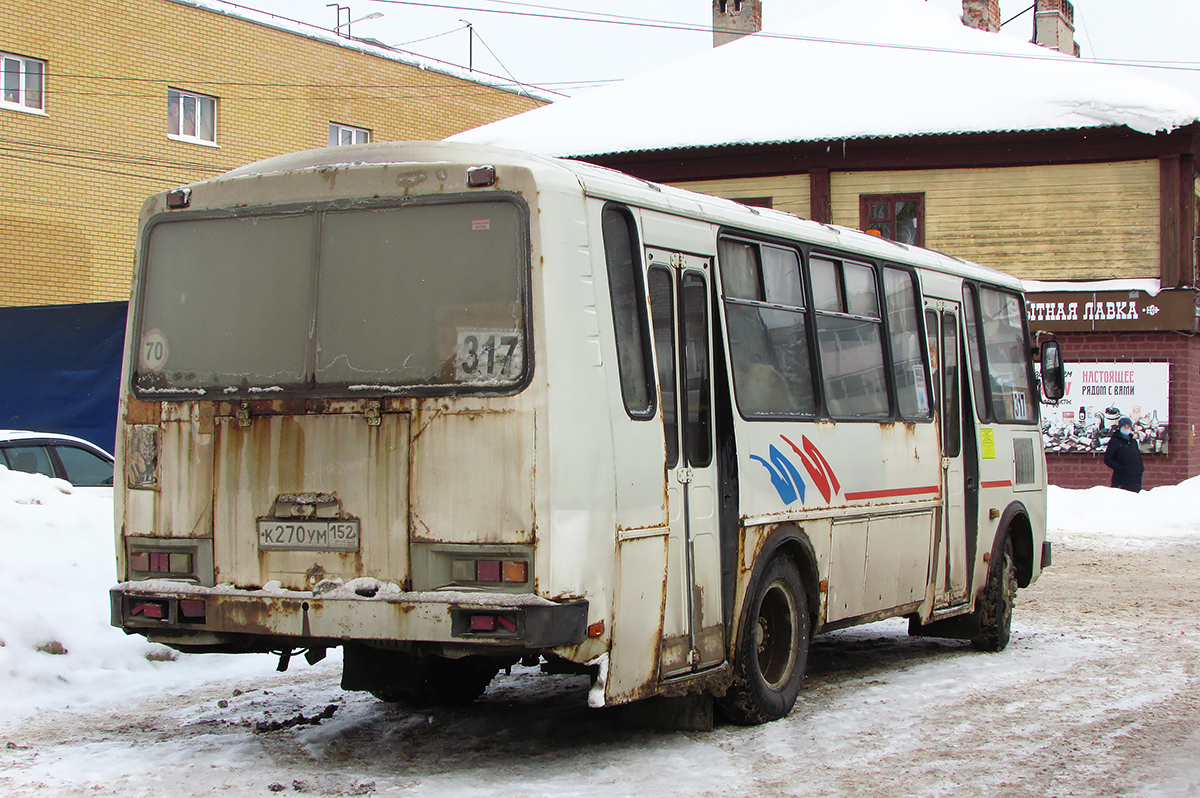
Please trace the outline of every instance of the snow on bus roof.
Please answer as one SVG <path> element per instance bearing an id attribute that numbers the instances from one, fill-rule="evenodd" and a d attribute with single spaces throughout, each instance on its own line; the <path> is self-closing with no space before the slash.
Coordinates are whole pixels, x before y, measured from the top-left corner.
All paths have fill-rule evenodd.
<path id="1" fill-rule="evenodd" d="M 808 220 L 780 210 L 742 205 L 738 201 L 695 192 L 684 188 L 656 183 L 614 169 L 582 161 L 547 156 L 495 146 L 449 140 L 438 142 L 384 142 L 313 149 L 275 156 L 239 167 L 195 185 L 218 184 L 226 181 L 252 179 L 267 175 L 391 165 L 476 164 L 515 165 L 539 170 L 542 182 L 555 173 L 577 183 L 588 194 L 720 224 L 733 224 L 789 237 L 802 230 L 804 241 L 830 247 L 845 247 L 861 256 L 890 260 L 961 275 L 973 276 L 1013 288 L 1020 288 L 1019 280 L 995 269 L 931 250 L 902 244 L 850 228 Z"/>
<path id="2" fill-rule="evenodd" d="M 1143 133 L 1166 131 L 1200 120 L 1200 101 L 1175 88 L 1116 67 L 1088 62 L 1009 37 L 968 28 L 953 14 L 919 0 L 842 0 L 824 11 L 803 17 L 622 82 L 452 136 L 449 140 L 502 145 L 551 155 L 582 155 L 689 148 L 924 135 L 1074 129 L 1124 125 Z"/>

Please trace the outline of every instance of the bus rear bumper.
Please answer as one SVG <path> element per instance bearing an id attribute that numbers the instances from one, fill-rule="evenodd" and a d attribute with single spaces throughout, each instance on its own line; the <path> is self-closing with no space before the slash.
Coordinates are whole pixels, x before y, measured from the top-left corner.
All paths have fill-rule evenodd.
<path id="1" fill-rule="evenodd" d="M 166 580 L 121 583 L 110 590 L 112 625 L 182 648 L 219 650 L 235 647 L 231 641 L 249 639 L 327 641 L 423 642 L 465 645 L 518 647 L 537 650 L 576 645 L 587 638 L 588 601 L 553 602 L 535 595 L 456 591 L 404 592 L 390 584 L 361 579 L 325 592 L 259 589 L 243 590 L 226 585 L 210 588 Z M 366 580 L 375 584 L 353 586 Z"/>

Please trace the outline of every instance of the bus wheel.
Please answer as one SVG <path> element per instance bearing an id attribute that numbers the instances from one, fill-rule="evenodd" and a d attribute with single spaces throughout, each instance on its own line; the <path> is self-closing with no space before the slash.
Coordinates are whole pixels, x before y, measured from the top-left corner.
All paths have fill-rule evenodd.
<path id="1" fill-rule="evenodd" d="M 799 571 L 792 560 L 784 556 L 775 556 L 756 583 L 746 609 L 735 652 L 734 678 L 725 695 L 717 700 L 724 717 L 735 723 L 749 725 L 780 719 L 790 711 L 796 700 L 805 669 L 809 644 L 810 626 L 807 598 Z"/>
<path id="2" fill-rule="evenodd" d="M 1012 614 L 1018 582 L 1011 538 L 1006 535 L 1002 557 L 992 562 L 985 588 L 980 597 L 976 613 L 979 624 L 979 634 L 971 639 L 972 646 L 977 650 L 994 652 L 1004 650 L 1010 639 Z"/>

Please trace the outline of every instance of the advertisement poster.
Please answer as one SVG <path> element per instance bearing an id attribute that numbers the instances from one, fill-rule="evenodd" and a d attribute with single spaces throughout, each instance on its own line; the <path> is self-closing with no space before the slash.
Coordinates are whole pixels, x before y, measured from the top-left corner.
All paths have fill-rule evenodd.
<path id="1" fill-rule="evenodd" d="M 1120 417 L 1129 417 L 1133 422 L 1135 436 L 1143 453 L 1167 453 L 1168 410 L 1170 363 L 1095 362 L 1095 363 L 1066 363 L 1066 394 L 1059 403 L 1043 403 L 1041 408 L 1043 442 L 1046 452 L 1103 452 Z"/>

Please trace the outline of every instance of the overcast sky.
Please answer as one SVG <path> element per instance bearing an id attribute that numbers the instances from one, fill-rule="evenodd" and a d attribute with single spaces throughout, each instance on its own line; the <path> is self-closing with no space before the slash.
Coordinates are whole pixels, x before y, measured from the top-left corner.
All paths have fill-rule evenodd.
<path id="1" fill-rule="evenodd" d="M 539 0 L 527 3 L 490 0 L 342 0 L 341 20 L 351 19 L 353 36 L 374 38 L 386 44 L 465 67 L 471 58 L 475 69 L 575 95 L 583 87 L 630 76 L 711 46 L 711 0 L 591 0 Z M 1200 97 L 1200 0 L 1075 0 L 1076 39 L 1084 57 L 1106 60 L 1169 62 L 1186 69 L 1137 69 L 1139 73 L 1177 85 Z M 241 5 L 332 29 L 338 20 L 337 11 L 323 0 L 239 0 Z M 836 4 L 840 0 L 764 0 L 764 28 L 770 30 L 773 23 Z M 1001 0 L 1002 20 L 1014 19 L 1003 27 L 1003 34 L 1030 40 L 1033 26 L 1032 0 Z M 924 0 L 934 5 L 961 14 L 961 0 Z M 465 22 L 472 23 L 476 35 L 470 52 Z M 360 20 L 376 12 L 384 14 L 378 19 Z"/>

